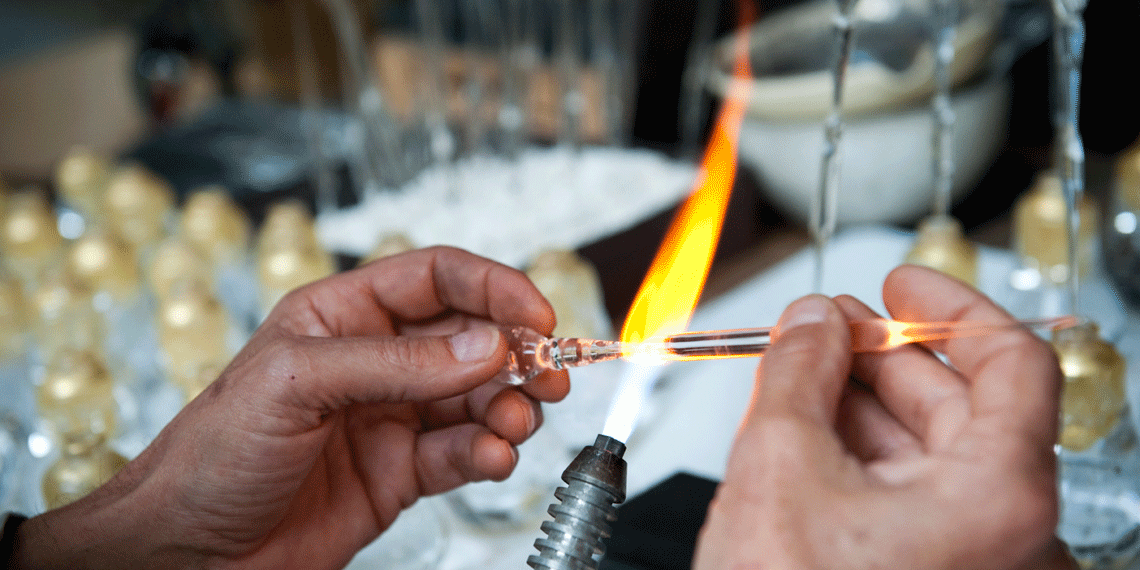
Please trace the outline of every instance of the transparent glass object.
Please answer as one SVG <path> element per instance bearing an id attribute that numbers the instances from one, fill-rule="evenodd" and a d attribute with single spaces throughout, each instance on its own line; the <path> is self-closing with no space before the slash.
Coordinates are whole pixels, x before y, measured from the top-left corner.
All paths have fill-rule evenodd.
<path id="1" fill-rule="evenodd" d="M 1061 415 L 1062 431 L 1058 448 L 1061 518 L 1057 532 L 1084 568 L 1125 568 L 1140 554 L 1140 481 L 1135 477 L 1140 470 L 1140 451 L 1126 401 L 1124 386 L 1125 361 L 1113 345 L 1101 339 L 1097 326 L 1091 322 L 1079 326 L 1055 332 L 1053 341 L 1065 379 Z"/>

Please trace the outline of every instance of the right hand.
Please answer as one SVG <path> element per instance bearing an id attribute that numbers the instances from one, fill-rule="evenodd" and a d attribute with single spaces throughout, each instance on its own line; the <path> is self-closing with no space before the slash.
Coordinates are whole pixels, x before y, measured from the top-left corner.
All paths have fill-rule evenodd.
<path id="1" fill-rule="evenodd" d="M 718 489 L 701 535 L 694 567 L 699 570 L 812 570 L 821 568 L 923 570 L 996 570 L 1076 567 L 1053 534 L 1058 518 L 1055 454 L 1061 374 L 1051 347 L 1026 329 L 1016 326 L 985 336 L 904 346 L 887 352 L 852 355 L 847 321 L 877 316 L 851 296 L 831 299 L 816 295 L 794 302 L 781 317 L 775 342 L 762 359 L 752 404 L 734 443 L 724 480 Z M 978 321 L 1013 325 L 1013 318 L 971 287 L 930 269 L 908 266 L 893 271 L 884 284 L 884 301 L 893 318 L 905 321 Z M 945 354 L 952 365 L 943 364 L 931 351 Z"/>

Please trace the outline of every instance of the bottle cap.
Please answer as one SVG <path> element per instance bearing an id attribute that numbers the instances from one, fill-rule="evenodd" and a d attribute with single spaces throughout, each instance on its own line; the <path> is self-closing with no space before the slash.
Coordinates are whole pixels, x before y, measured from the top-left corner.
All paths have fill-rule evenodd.
<path id="1" fill-rule="evenodd" d="M 1064 378 L 1061 406 L 1061 429 L 1060 442 L 1063 447 L 1075 451 L 1085 450 L 1108 434 L 1121 418 L 1127 404 L 1124 381 L 1125 361 L 1118 351 L 1109 343 L 1100 338 L 1096 323 L 1086 322 L 1076 326 L 1053 331 L 1053 343 Z"/>
<path id="2" fill-rule="evenodd" d="M 98 217 L 101 213 L 102 203 L 110 175 L 110 166 L 107 160 L 84 147 L 74 147 L 56 166 L 54 180 L 56 189 L 63 198 L 87 216 Z"/>
<path id="3" fill-rule="evenodd" d="M 229 192 L 220 186 L 211 186 L 194 191 L 187 199 L 181 217 L 181 231 L 186 240 L 198 247 L 215 264 L 235 261 L 245 255 L 250 237 L 250 223 L 245 214 L 230 196 Z"/>
<path id="4" fill-rule="evenodd" d="M 1054 173 L 1042 173 L 1031 189 L 1017 200 L 1014 207 L 1014 245 L 1024 265 L 1038 270 L 1044 279 L 1055 284 L 1062 284 L 1068 280 L 1068 235 L 1069 227 L 1064 196 L 1059 178 Z M 1082 273 L 1087 272 L 1092 262 L 1098 223 L 1096 207 L 1086 194 L 1079 205 L 1079 214 L 1081 221 L 1078 239 L 1078 259 Z"/>
<path id="5" fill-rule="evenodd" d="M 174 193 L 170 185 L 165 181 L 138 164 L 118 167 L 111 175 L 105 194 L 105 206 L 109 223 L 135 251 L 139 251 L 156 242 L 164 236 L 166 220 L 173 207 Z"/>
<path id="6" fill-rule="evenodd" d="M 951 216 L 931 216 L 924 219 L 918 226 L 913 247 L 905 257 L 905 262 L 933 268 L 972 285 L 976 285 L 978 256 L 976 248 L 965 236 L 960 222 Z"/>

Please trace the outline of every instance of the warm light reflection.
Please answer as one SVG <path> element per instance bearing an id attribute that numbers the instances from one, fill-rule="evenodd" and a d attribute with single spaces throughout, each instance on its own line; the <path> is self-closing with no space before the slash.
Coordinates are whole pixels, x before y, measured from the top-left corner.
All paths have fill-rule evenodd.
<path id="1" fill-rule="evenodd" d="M 722 105 L 703 159 L 693 192 L 681 206 L 670 226 L 627 315 L 621 334 L 621 340 L 633 347 L 625 353 L 627 359 L 641 361 L 659 361 L 652 348 L 639 349 L 637 343 L 650 339 L 659 339 L 685 329 L 702 291 L 714 255 L 730 196 L 737 165 L 737 146 L 740 128 L 746 106 L 751 75 L 748 59 L 748 44 L 747 27 L 743 25 L 736 38 L 736 55 L 733 86 Z M 751 22 L 750 2 L 742 2 L 742 22 Z"/>

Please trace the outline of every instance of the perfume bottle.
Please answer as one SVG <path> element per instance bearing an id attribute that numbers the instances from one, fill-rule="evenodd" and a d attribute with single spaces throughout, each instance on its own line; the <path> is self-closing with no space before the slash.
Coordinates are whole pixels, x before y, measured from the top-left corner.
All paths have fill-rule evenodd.
<path id="1" fill-rule="evenodd" d="M 109 447 L 104 434 L 87 432 L 73 432 L 64 434 L 59 458 L 45 472 L 42 483 L 44 506 L 48 509 L 55 509 L 71 503 L 87 495 L 106 482 L 127 464 L 127 460 Z"/>
<path id="2" fill-rule="evenodd" d="M 190 279 L 214 285 L 213 272 L 205 255 L 189 241 L 178 237 L 174 237 L 166 239 L 156 248 L 154 257 L 147 272 L 147 281 L 160 307 L 169 296 L 172 288 L 178 281 Z"/>
<path id="3" fill-rule="evenodd" d="M 223 305 L 213 296 L 205 282 L 193 278 L 177 281 L 158 311 L 159 329 L 164 367 L 170 381 L 188 393 L 198 384 L 202 368 L 227 363 L 235 352 L 241 341 L 234 329 L 231 318 Z"/>
<path id="4" fill-rule="evenodd" d="M 965 237 L 960 221 L 950 216 L 940 215 L 925 218 L 918 226 L 913 247 L 905 257 L 905 262 L 933 268 L 972 285 L 977 285 L 978 256 L 976 247 Z"/>
<path id="5" fill-rule="evenodd" d="M 312 217 L 304 206 L 296 202 L 283 202 L 272 207 L 258 237 L 257 260 L 258 277 L 261 288 L 261 300 L 262 316 L 267 315 L 274 305 L 289 291 L 332 274 L 335 270 L 335 262 L 331 255 L 324 250 L 317 237 Z"/>
<path id="6" fill-rule="evenodd" d="M 54 436 L 57 441 L 62 434 L 87 432 L 101 434 L 109 439 L 115 434 L 118 427 L 117 404 L 114 394 L 114 381 L 103 361 L 93 352 L 66 349 L 53 356 L 36 391 L 41 431 Z"/>
<path id="7" fill-rule="evenodd" d="M 138 164 L 120 166 L 112 172 L 104 196 L 104 206 L 106 210 L 108 226 L 126 242 L 139 260 L 145 265 L 158 242 L 167 235 L 173 213 L 174 191 L 167 182 Z"/>
<path id="8" fill-rule="evenodd" d="M 66 207 L 80 215 L 87 225 L 102 221 L 103 200 L 110 177 L 110 162 L 105 158 L 84 147 L 73 147 L 58 163 L 54 172 L 54 184 L 59 197 Z"/>
<path id="9" fill-rule="evenodd" d="M 103 353 L 104 329 L 101 316 L 94 310 L 92 292 L 61 263 L 47 268 L 41 275 L 38 285 L 31 295 L 32 324 L 31 328 L 35 342 L 33 348 L 33 360 L 40 365 L 45 365 L 53 355 L 64 349 L 87 350 L 97 353 Z"/>
<path id="10" fill-rule="evenodd" d="M 63 241 L 57 227 L 54 212 L 45 194 L 35 189 L 18 192 L 10 196 L 0 229 L 0 251 L 3 251 L 3 260 L 13 272 L 19 276 L 27 290 L 34 288 L 37 276 L 49 265 L 57 260 L 62 251 Z"/>
<path id="11" fill-rule="evenodd" d="M 1075 327 L 1054 331 L 1053 343 L 1064 377 L 1061 411 L 1061 432 L 1058 447 L 1061 518 L 1057 533 L 1084 568 L 1122 568 L 1135 559 L 1140 549 L 1140 513 L 1133 507 L 1140 499 L 1140 481 L 1134 477 L 1140 467 L 1140 456 L 1135 431 L 1128 409 L 1124 386 L 1125 361 L 1113 345 L 1102 339 L 1095 323 L 1087 322 Z"/>
<path id="12" fill-rule="evenodd" d="M 180 217 L 181 236 L 195 246 L 206 255 L 212 269 L 214 286 L 220 300 L 244 329 L 251 332 L 258 322 L 260 309 L 256 276 L 251 262 L 250 249 L 251 226 L 246 214 L 233 200 L 227 190 L 217 185 L 193 191 L 187 199 Z"/>

